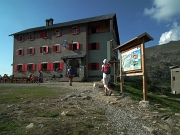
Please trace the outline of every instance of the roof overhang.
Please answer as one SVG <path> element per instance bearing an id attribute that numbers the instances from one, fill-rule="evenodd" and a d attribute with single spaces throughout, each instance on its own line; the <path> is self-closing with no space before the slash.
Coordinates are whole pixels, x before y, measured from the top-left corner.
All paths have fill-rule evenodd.
<path id="1" fill-rule="evenodd" d="M 70 59 L 73 58 L 71 59 L 76 58 L 80 58 L 85 57 L 86 54 L 68 54 L 67 55 L 63 55 L 63 57 L 61 57 L 62 61 L 64 59 Z"/>
<path id="2" fill-rule="evenodd" d="M 128 49 L 136 45 L 137 45 L 148 42 L 152 40 L 154 40 L 149 34 L 145 32 L 145 33 L 142 34 L 134 38 L 123 44 L 118 46 L 119 47 L 117 47 L 112 50 L 120 50 L 120 52 Z"/>

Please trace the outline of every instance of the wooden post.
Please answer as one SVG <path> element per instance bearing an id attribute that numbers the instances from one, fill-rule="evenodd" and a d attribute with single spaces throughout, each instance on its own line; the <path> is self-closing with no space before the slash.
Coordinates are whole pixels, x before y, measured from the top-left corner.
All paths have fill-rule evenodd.
<path id="1" fill-rule="evenodd" d="M 123 82 L 122 69 L 122 58 L 120 53 L 120 93 L 124 92 L 123 91 Z"/>
<path id="2" fill-rule="evenodd" d="M 143 100 L 146 101 L 147 100 L 147 96 L 146 83 L 146 71 L 145 58 L 145 53 L 144 40 L 143 43 L 141 45 L 141 51 L 142 63 L 142 67 L 143 77 L 142 75 L 143 83 Z"/>
<path id="3" fill-rule="evenodd" d="M 115 70 L 116 70 L 115 64 L 115 60 L 113 63 L 114 69 L 114 83 L 116 83 L 116 74 Z"/>

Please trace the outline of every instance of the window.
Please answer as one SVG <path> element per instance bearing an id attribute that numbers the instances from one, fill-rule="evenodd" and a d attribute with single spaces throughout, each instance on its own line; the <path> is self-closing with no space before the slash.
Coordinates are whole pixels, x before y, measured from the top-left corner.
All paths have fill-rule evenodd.
<path id="1" fill-rule="evenodd" d="M 58 29 L 54 30 L 53 31 L 52 36 L 56 36 L 57 37 L 62 36 L 62 30 Z"/>
<path id="2" fill-rule="evenodd" d="M 96 26 L 92 27 L 91 28 L 90 26 L 89 31 L 88 33 L 91 34 L 95 33 L 99 33 L 99 28 Z"/>
<path id="3" fill-rule="evenodd" d="M 31 55 L 35 54 L 35 48 L 31 47 L 27 49 L 27 55 Z"/>
<path id="4" fill-rule="evenodd" d="M 60 44 L 55 44 L 57 45 L 53 45 L 52 48 L 52 52 L 60 52 Z"/>
<path id="5" fill-rule="evenodd" d="M 40 34 L 40 38 L 47 38 L 47 31 L 41 31 Z"/>
<path id="6" fill-rule="evenodd" d="M 70 34 L 79 34 L 80 32 L 80 27 L 78 26 L 79 27 L 74 27 L 70 28 Z"/>
<path id="7" fill-rule="evenodd" d="M 23 64 L 17 64 L 19 65 L 15 65 L 14 70 L 16 72 L 23 72 L 24 67 Z"/>
<path id="8" fill-rule="evenodd" d="M 22 42 L 24 41 L 24 36 L 22 35 L 19 36 L 19 41 Z"/>
<path id="9" fill-rule="evenodd" d="M 62 62 L 55 62 L 53 63 L 54 71 L 63 70 L 64 68 L 64 63 Z"/>
<path id="10" fill-rule="evenodd" d="M 36 71 L 36 64 L 27 64 L 27 71 Z"/>
<path id="11" fill-rule="evenodd" d="M 99 50 L 99 43 L 92 43 L 91 44 L 90 43 L 88 47 L 89 49 L 90 50 Z"/>
<path id="12" fill-rule="evenodd" d="M 44 46 L 40 47 L 40 53 L 44 53 L 42 54 L 47 53 L 48 53 L 49 49 L 49 47 L 47 46 Z"/>
<path id="13" fill-rule="evenodd" d="M 35 35 L 33 34 L 29 34 L 29 38 L 30 40 L 34 40 L 35 39 Z"/>
<path id="14" fill-rule="evenodd" d="M 43 71 L 47 71 L 47 63 L 45 61 L 44 63 L 38 64 L 38 70 L 41 71 L 39 70 Z"/>
<path id="15" fill-rule="evenodd" d="M 173 75 L 173 81 L 175 81 L 175 77 Z"/>
<path id="16" fill-rule="evenodd" d="M 78 42 L 73 42 L 73 44 L 69 44 L 69 50 L 80 50 L 80 43 Z"/>
<path id="17" fill-rule="evenodd" d="M 99 63 L 89 63 L 88 65 L 88 69 L 91 70 L 99 70 Z"/>
<path id="18" fill-rule="evenodd" d="M 24 49 L 20 48 L 21 49 L 16 50 L 16 56 L 20 56 L 24 55 Z"/>

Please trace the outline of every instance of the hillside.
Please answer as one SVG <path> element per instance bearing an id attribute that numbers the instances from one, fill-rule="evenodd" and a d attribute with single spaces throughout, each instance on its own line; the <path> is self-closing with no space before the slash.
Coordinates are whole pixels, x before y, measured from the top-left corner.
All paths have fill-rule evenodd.
<path id="1" fill-rule="evenodd" d="M 151 82 L 151 84 L 156 85 L 158 84 L 160 86 L 170 87 L 170 82 L 171 76 L 169 67 L 171 66 L 178 65 L 180 66 L 180 41 L 172 41 L 170 42 L 162 45 L 158 45 L 151 47 L 145 49 L 146 59 L 146 69 L 148 77 L 148 78 Z"/>

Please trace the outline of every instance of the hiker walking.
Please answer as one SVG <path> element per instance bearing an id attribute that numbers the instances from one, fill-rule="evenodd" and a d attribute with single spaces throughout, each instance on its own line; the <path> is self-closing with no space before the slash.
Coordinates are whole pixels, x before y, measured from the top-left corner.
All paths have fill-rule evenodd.
<path id="1" fill-rule="evenodd" d="M 111 68 L 109 63 L 107 63 L 107 59 L 105 59 L 104 58 L 103 63 L 101 71 L 103 72 L 103 82 L 105 90 L 105 96 L 111 96 L 112 92 L 113 91 L 109 89 L 108 84 L 110 80 L 110 78 Z"/>
<path id="2" fill-rule="evenodd" d="M 69 85 L 72 86 L 73 76 L 74 78 L 75 74 L 74 70 L 70 65 L 67 72 L 67 75 L 69 79 Z"/>

